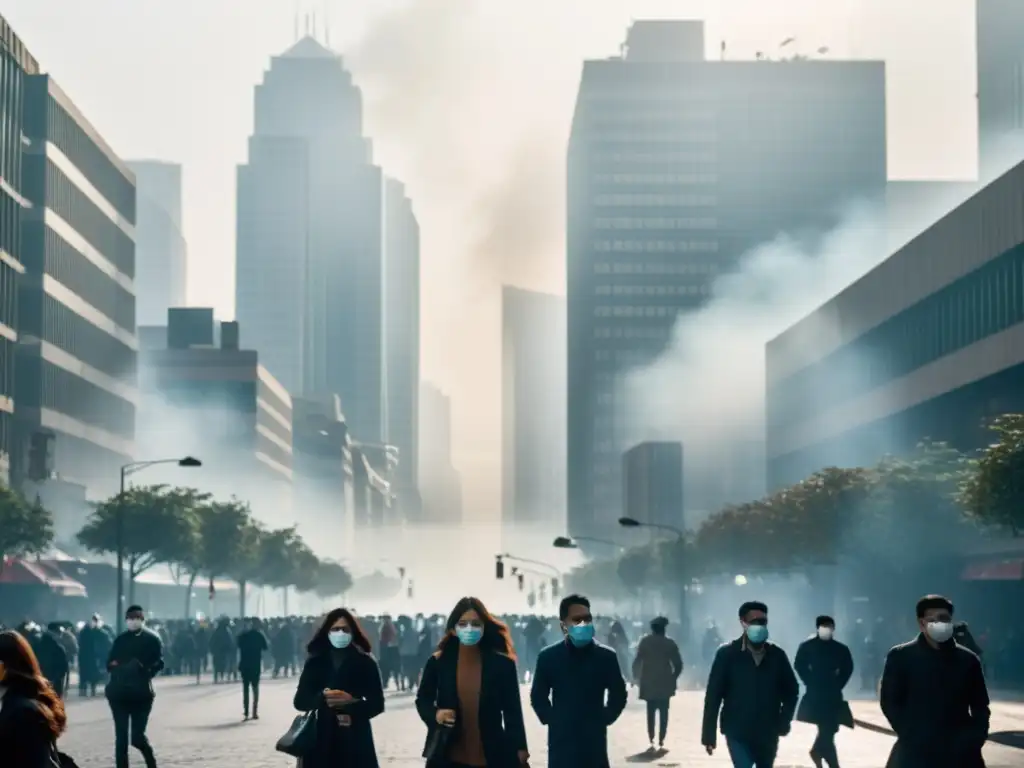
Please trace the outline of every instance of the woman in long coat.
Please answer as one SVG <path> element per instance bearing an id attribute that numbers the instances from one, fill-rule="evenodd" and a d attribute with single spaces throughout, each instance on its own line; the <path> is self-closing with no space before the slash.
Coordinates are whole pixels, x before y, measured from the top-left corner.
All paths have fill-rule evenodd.
<path id="1" fill-rule="evenodd" d="M 384 711 L 385 704 L 380 672 L 367 638 L 354 615 L 345 608 L 337 608 L 328 613 L 307 647 L 309 655 L 302 670 L 294 698 L 294 707 L 301 712 L 317 711 L 317 738 L 314 753 L 301 759 L 303 768 L 379 768 L 370 721 Z"/>
<path id="2" fill-rule="evenodd" d="M 667 733 L 669 704 L 676 692 L 677 682 L 683 670 L 683 663 L 677 643 L 665 635 L 668 618 L 660 617 L 650 621 L 651 633 L 641 638 L 632 667 L 633 680 L 639 683 L 639 698 L 647 703 L 647 730 L 651 748 L 654 749 L 655 727 L 655 716 L 659 715 L 659 746 L 663 748 Z"/>

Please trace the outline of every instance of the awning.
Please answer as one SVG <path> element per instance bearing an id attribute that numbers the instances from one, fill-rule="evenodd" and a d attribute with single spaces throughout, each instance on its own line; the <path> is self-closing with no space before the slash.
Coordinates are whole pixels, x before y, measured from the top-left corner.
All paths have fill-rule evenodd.
<path id="1" fill-rule="evenodd" d="M 71 597 L 87 597 L 87 592 L 84 586 L 79 582 L 70 578 L 54 565 L 37 561 L 31 561 L 20 558 L 5 558 L 0 576 L 0 585 L 43 585 L 48 587 L 56 594 Z"/>
<path id="2" fill-rule="evenodd" d="M 967 581 L 1017 581 L 1024 580 L 1024 558 L 995 558 L 975 561 L 967 564 L 961 574 L 961 579 Z"/>

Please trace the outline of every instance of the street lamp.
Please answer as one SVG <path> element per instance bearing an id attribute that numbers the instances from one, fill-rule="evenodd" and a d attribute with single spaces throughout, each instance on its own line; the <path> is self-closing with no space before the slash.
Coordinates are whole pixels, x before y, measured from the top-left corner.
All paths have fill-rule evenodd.
<path id="1" fill-rule="evenodd" d="M 629 517 L 622 517 L 618 519 L 619 525 L 626 528 L 639 528 L 641 527 L 668 531 L 677 536 L 681 541 L 687 537 L 684 531 L 676 527 L 662 524 L 645 522 Z"/>
<path id="2" fill-rule="evenodd" d="M 579 549 L 578 542 L 587 542 L 596 543 L 622 549 L 621 545 L 615 542 L 603 539 L 583 536 L 575 537 L 558 536 L 554 540 L 552 544 L 554 548 L 565 549 Z"/>
<path id="3" fill-rule="evenodd" d="M 147 461 L 133 462 L 120 466 L 120 488 L 115 522 L 117 586 L 116 595 L 117 627 L 118 635 L 123 631 L 124 611 L 124 518 L 123 504 L 127 477 L 152 466 L 164 464 L 176 464 L 180 467 L 191 468 L 202 466 L 202 461 L 189 455 L 181 458 L 164 459 Z"/>

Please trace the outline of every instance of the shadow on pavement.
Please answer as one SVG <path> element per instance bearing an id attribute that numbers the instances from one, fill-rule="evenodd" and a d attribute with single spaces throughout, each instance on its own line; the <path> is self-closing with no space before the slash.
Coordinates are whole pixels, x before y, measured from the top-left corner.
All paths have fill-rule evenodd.
<path id="1" fill-rule="evenodd" d="M 1024 731 L 1001 731 L 1003 732 L 990 733 L 988 741 L 996 743 L 1005 746 L 1018 749 L 1024 749 Z"/>
<path id="2" fill-rule="evenodd" d="M 659 749 L 651 748 L 627 757 L 626 761 L 630 763 L 651 763 L 665 756 L 669 751 L 663 748 Z"/>

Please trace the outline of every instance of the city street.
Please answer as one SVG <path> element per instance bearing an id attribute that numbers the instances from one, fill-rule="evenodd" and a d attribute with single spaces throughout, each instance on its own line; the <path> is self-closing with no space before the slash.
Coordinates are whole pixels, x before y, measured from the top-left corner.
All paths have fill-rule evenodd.
<path id="1" fill-rule="evenodd" d="M 248 768 L 294 768 L 294 760 L 274 751 L 274 743 L 295 716 L 291 704 L 295 680 L 264 680 L 260 721 L 241 723 L 241 693 L 239 684 L 195 686 L 194 682 L 169 677 L 160 681 L 149 734 L 161 768 L 244 766 Z M 643 704 L 634 699 L 610 733 L 612 768 L 637 763 L 648 763 L 654 766 L 692 766 L 699 768 L 730 765 L 724 749 L 709 758 L 698 743 L 702 693 L 682 692 L 673 701 L 668 744 L 669 750 L 663 755 L 647 755 Z M 81 700 L 72 692 L 69 703 L 70 728 L 60 746 L 84 768 L 110 768 L 112 761 L 112 725 L 104 699 Z M 422 765 L 421 753 L 425 732 L 413 708 L 412 695 L 389 693 L 386 712 L 373 722 L 380 764 L 399 767 Z M 844 768 L 883 768 L 893 740 L 889 735 L 864 728 L 843 730 L 837 740 Z M 811 766 L 807 751 L 813 739 L 813 728 L 795 723 L 792 734 L 783 741 L 776 768 L 803 768 Z M 524 708 L 534 768 L 545 767 L 545 733 L 524 699 Z M 1024 751 L 990 743 L 985 752 L 988 768 L 1015 768 L 1024 764 Z M 141 757 L 133 750 L 133 766 L 142 766 Z M 858 712 L 869 709 L 866 703 L 855 706 Z"/>

